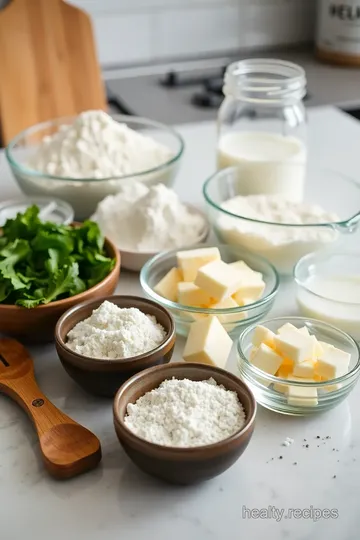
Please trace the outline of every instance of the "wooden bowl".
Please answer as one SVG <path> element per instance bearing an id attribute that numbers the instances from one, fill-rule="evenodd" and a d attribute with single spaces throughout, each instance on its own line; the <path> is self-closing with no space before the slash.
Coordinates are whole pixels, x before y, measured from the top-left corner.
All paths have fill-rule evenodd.
<path id="1" fill-rule="evenodd" d="M 190 484 L 200 482 L 215 477 L 229 468 L 242 454 L 246 448 L 253 433 L 256 410 L 256 401 L 250 390 L 240 379 L 224 370 L 207 365 L 192 363 L 175 363 L 148 369 L 132 377 L 120 388 L 116 395 L 113 408 L 114 424 L 118 438 L 126 453 L 135 464 L 148 474 L 176 484 Z M 191 380 L 204 380 L 211 377 L 227 389 L 236 391 L 245 411 L 246 417 L 246 422 L 243 428 L 227 439 L 210 445 L 188 448 L 166 447 L 149 442 L 139 437 L 129 430 L 124 422 L 127 405 L 134 402 L 147 392 L 159 386 L 162 381 L 173 377 L 180 379 L 187 378 Z"/>
<path id="2" fill-rule="evenodd" d="M 71 307 L 81 302 L 91 300 L 100 296 L 112 294 L 115 290 L 119 279 L 121 260 L 119 252 L 115 245 L 110 241 L 106 237 L 104 247 L 106 255 L 116 260 L 114 268 L 107 277 L 97 284 L 84 292 L 74 296 L 35 307 L 30 309 L 14 305 L 0 304 L 0 332 L 9 336 L 15 337 L 26 342 L 35 343 L 44 343 L 53 341 L 55 326 L 60 316 Z"/>
<path id="3" fill-rule="evenodd" d="M 176 338 L 174 321 L 168 310 L 153 301 L 134 296 L 107 296 L 83 303 L 68 310 L 58 321 L 55 331 L 55 342 L 58 355 L 67 373 L 87 392 L 100 396 L 113 397 L 118 389 L 127 379 L 140 371 L 150 367 L 170 362 L 173 352 Z M 123 359 L 98 359 L 78 354 L 66 346 L 66 337 L 70 330 L 79 322 L 90 316 L 93 310 L 99 307 L 106 299 L 122 308 L 137 308 L 146 314 L 154 315 L 156 319 L 166 330 L 167 334 L 163 342 L 156 348 L 143 354 Z"/>

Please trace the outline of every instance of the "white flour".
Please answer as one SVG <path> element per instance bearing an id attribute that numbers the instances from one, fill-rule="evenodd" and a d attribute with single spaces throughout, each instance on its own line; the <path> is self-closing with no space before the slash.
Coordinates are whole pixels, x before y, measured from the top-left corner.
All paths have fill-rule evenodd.
<path id="1" fill-rule="evenodd" d="M 62 125 L 55 134 L 45 137 L 41 142 L 36 152 L 29 160 L 29 166 L 36 171 L 52 175 L 73 178 L 105 178 L 141 172 L 154 168 L 168 161 L 173 155 L 170 149 L 151 138 L 131 129 L 124 123 L 117 122 L 102 110 L 91 110 L 82 113 L 76 118 L 72 125 Z"/>
<path id="2" fill-rule="evenodd" d="M 151 252 L 186 246 L 197 242 L 205 226 L 205 222 L 201 215 L 192 212 L 180 200 L 174 191 L 161 184 L 149 188 L 140 182 L 130 181 L 123 184 L 122 191 L 116 195 L 106 197 L 98 206 L 96 212 L 92 217 L 99 225 L 104 235 L 111 239 L 119 248 L 142 252 Z"/>
<path id="3" fill-rule="evenodd" d="M 200 446 L 215 443 L 231 436 L 245 424 L 245 414 L 236 392 L 227 390 L 213 379 L 202 381 L 180 380 L 174 379 L 162 381 L 159 387 L 147 393 L 138 399 L 135 404 L 129 404 L 127 408 L 127 415 L 124 420 L 128 428 L 138 436 L 153 443 L 166 446 L 181 447 L 189 447 Z"/>
<path id="4" fill-rule="evenodd" d="M 126 358 L 147 352 L 157 347 L 166 337 L 166 331 L 156 320 L 154 316 L 146 315 L 136 308 L 121 308 L 106 300 L 94 311 L 90 317 L 80 322 L 68 333 L 66 345 L 78 354 L 96 358 L 111 359 Z"/>

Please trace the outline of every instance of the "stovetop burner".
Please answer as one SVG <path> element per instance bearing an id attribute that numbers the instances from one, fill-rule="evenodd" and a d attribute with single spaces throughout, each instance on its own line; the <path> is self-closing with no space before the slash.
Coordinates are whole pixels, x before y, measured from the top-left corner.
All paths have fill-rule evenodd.
<path id="1" fill-rule="evenodd" d="M 191 98 L 191 102 L 195 107 L 212 108 L 218 108 L 223 100 L 223 94 L 222 90 L 223 82 L 223 76 L 226 69 L 226 65 L 215 72 L 207 76 L 201 75 L 186 75 L 179 72 L 173 71 L 168 72 L 160 81 L 161 85 L 167 88 L 172 88 L 176 89 L 187 86 L 200 86 L 199 90 L 195 91 Z"/>

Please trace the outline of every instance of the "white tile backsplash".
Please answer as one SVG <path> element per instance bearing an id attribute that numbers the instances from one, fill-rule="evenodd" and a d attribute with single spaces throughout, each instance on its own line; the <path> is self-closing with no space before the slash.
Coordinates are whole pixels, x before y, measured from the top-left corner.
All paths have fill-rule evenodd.
<path id="1" fill-rule="evenodd" d="M 242 33 L 240 12 L 236 6 L 228 5 L 221 7 L 210 7 L 206 9 L 186 9 L 161 12 L 154 15 L 155 33 L 153 54 L 155 58 L 199 55 L 215 51 L 217 52 L 228 51 L 239 47 L 239 37 Z"/>
<path id="2" fill-rule="evenodd" d="M 96 17 L 93 17 L 93 22 L 97 44 L 98 53 L 101 64 L 106 65 L 126 64 L 134 62 L 149 62 L 152 58 L 152 21 L 148 14 L 140 14 L 122 15 L 116 14 L 100 14 Z"/>
<path id="3" fill-rule="evenodd" d="M 196 57 L 202 54 L 214 54 L 235 51 L 241 48 L 262 47 L 310 41 L 313 35 L 316 4 L 316 0 L 68 0 L 88 11 L 92 16 L 96 32 L 100 62 L 104 65 L 127 64 L 180 57 Z"/>

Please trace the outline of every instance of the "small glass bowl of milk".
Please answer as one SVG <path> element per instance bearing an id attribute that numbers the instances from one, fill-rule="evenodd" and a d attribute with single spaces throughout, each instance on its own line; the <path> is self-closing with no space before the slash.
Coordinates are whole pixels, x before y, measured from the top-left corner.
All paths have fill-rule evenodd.
<path id="1" fill-rule="evenodd" d="M 355 340 L 360 341 L 360 252 L 352 251 L 334 252 L 312 253 L 305 256 L 296 264 L 294 271 L 294 277 L 297 284 L 297 301 L 299 309 L 302 315 L 318 319 L 331 324 L 351 335 Z"/>
<path id="2" fill-rule="evenodd" d="M 300 202 L 303 198 L 307 159 L 306 142 L 306 114 L 303 102 L 306 91 L 306 77 L 303 68 L 293 63 L 274 59 L 249 59 L 236 62 L 228 66 L 225 74 L 223 90 L 225 97 L 218 114 L 217 169 L 240 165 L 246 170 L 247 181 L 253 192 L 267 194 L 278 193 L 290 200 Z"/>

